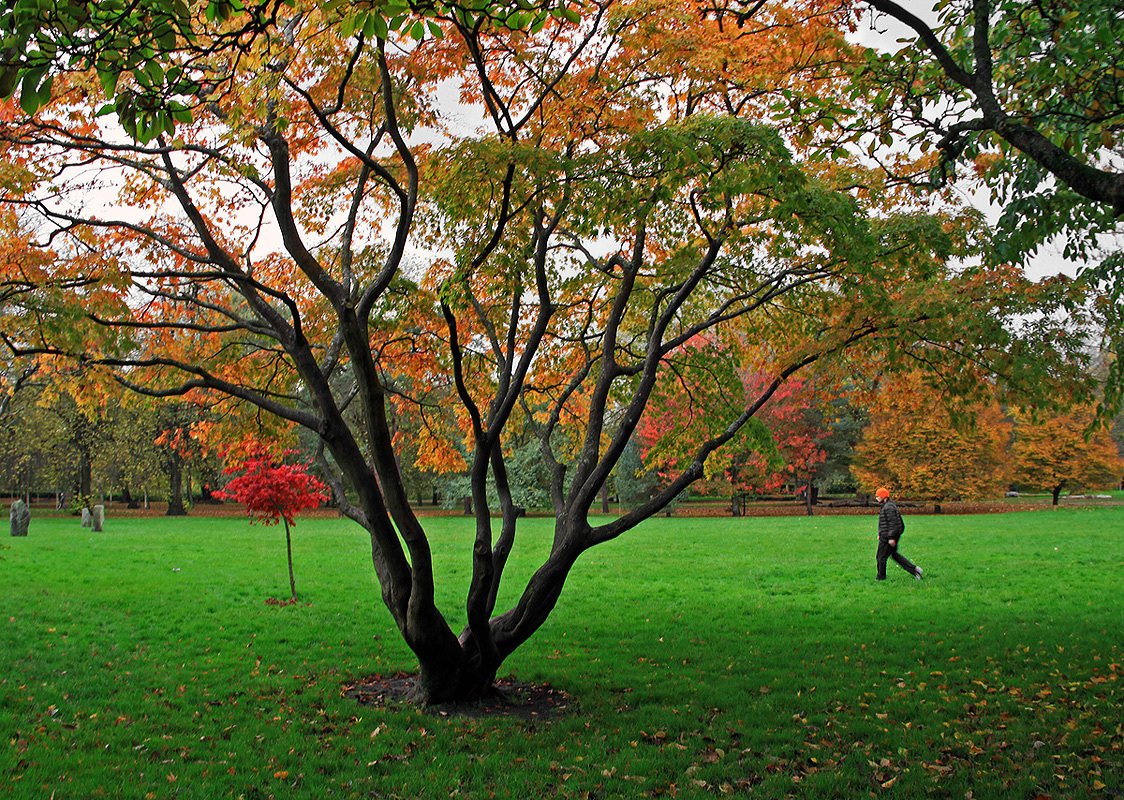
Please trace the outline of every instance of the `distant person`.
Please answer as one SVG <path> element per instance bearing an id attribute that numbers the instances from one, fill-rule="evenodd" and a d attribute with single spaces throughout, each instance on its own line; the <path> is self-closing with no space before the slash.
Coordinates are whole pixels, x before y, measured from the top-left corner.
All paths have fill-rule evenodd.
<path id="1" fill-rule="evenodd" d="M 886 487 L 876 489 L 875 497 L 881 506 L 878 523 L 877 580 L 885 580 L 887 559 L 891 558 L 918 581 L 922 579 L 923 570 L 912 563 L 898 552 L 898 546 L 904 530 L 904 522 L 896 505 L 890 498 L 890 492 Z"/>

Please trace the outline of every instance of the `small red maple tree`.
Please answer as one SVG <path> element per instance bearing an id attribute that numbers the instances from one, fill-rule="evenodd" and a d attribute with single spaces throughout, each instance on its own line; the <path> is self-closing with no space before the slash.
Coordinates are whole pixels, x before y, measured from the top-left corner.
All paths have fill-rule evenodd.
<path id="1" fill-rule="evenodd" d="M 299 463 L 285 463 L 258 446 L 249 456 L 224 470 L 224 475 L 236 475 L 223 490 L 215 492 L 215 497 L 245 503 L 252 523 L 255 516 L 260 517 L 265 525 L 275 525 L 280 521 L 284 521 L 292 603 L 297 601 L 292 558 L 290 525 L 296 525 L 294 514 L 305 509 L 314 508 L 328 500 L 327 487 L 318 479 L 307 472 L 307 465 Z M 288 450 L 281 458 L 294 452 Z"/>

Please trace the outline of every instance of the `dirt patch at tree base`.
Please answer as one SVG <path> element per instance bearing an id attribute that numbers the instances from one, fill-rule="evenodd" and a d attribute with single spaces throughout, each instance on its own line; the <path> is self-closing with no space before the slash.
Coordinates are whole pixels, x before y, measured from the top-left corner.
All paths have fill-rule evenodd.
<path id="1" fill-rule="evenodd" d="M 510 677 L 496 679 L 495 694 L 481 700 L 419 705 L 420 710 L 435 716 L 479 719 L 493 717 L 512 717 L 532 722 L 547 721 L 577 710 L 576 704 L 568 694 L 547 684 L 538 684 L 516 681 Z M 343 694 L 362 705 L 385 706 L 409 703 L 416 676 L 409 673 L 396 673 L 392 675 L 375 675 L 343 686 Z"/>

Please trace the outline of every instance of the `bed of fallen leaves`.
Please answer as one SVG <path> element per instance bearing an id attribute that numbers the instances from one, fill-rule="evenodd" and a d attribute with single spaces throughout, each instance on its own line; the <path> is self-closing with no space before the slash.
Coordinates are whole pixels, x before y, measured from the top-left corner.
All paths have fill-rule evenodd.
<path id="1" fill-rule="evenodd" d="M 421 707 L 428 713 L 438 716 L 477 718 L 501 716 L 518 718 L 527 721 L 546 721 L 576 710 L 577 706 L 568 694 L 547 684 L 519 682 L 510 677 L 497 679 L 495 694 L 477 701 L 471 701 L 431 704 Z M 399 672 L 388 675 L 373 675 L 343 686 L 343 694 L 354 699 L 361 705 L 383 706 L 410 702 L 415 677 L 412 673 Z"/>

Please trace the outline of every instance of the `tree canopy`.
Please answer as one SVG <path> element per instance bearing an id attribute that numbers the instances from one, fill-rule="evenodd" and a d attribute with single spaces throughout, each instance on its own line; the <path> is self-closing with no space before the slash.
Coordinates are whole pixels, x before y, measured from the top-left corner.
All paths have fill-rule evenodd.
<path id="1" fill-rule="evenodd" d="M 1053 505 L 1057 505 L 1062 489 L 1092 489 L 1114 485 L 1124 477 L 1124 465 L 1115 442 L 1106 429 L 1090 430 L 1094 414 L 1092 408 L 1078 408 L 1066 413 L 1039 419 L 1023 414 L 1016 417 L 1018 423 L 1012 449 L 1015 479 L 1028 487 L 1051 491 Z"/>
<path id="2" fill-rule="evenodd" d="M 219 392 L 316 434 L 322 471 L 343 513 L 366 529 L 384 602 L 420 663 L 418 696 L 432 701 L 486 692 L 503 660 L 539 629 L 557 603 L 571 568 L 588 549 L 629 532 L 705 474 L 709 457 L 755 431 L 754 417 L 791 377 L 812 363 L 841 377 L 866 369 L 918 365 L 967 391 L 988 374 L 1010 393 L 1085 390 L 1080 343 L 1067 333 L 1084 299 L 1064 281 L 1035 285 L 1009 265 L 964 266 L 988 241 L 977 214 L 941 197 L 904 192 L 845 150 L 825 159 L 809 135 L 828 118 L 793 109 L 843 109 L 854 55 L 844 35 L 854 18 L 831 3 L 764 4 L 742 13 L 708 4 L 602 0 L 571 9 L 432 7 L 421 11 L 294 1 L 290 4 L 174 6 L 178 21 L 154 41 L 125 26 L 121 46 L 102 20 L 44 25 L 58 46 L 40 79 L 28 46 L 16 64 L 32 100 L 4 107 L 2 202 L 12 245 L 35 259 L 5 261 L 6 342 L 13 351 L 42 359 L 76 360 L 130 390 L 164 398 Z M 617 518 L 592 517 L 589 509 L 626 452 L 653 395 L 678 369 L 711 370 L 716 361 L 691 349 L 701 336 L 752 354 L 761 380 L 726 394 L 721 415 L 697 427 L 676 469 L 653 495 Z M 466 464 L 476 524 L 462 627 L 436 603 L 428 539 L 406 493 L 394 438 L 405 428 L 418 432 L 420 458 Z M 534 442 L 547 469 L 555 529 L 549 552 L 508 609 L 496 608 L 519 517 L 507 473 L 513 443 Z M 127 57 L 109 82 L 99 56 L 81 56 L 87 30 L 98 35 L 88 45 Z"/>
<path id="3" fill-rule="evenodd" d="M 881 387 L 861 443 L 856 449 L 852 471 L 868 492 L 887 484 L 896 494 L 947 500 L 991 498 L 1005 489 L 1011 478 L 1005 457 L 1012 426 L 994 398 L 950 412 L 949 403 L 923 381 L 918 373 L 898 376 Z"/>
<path id="4" fill-rule="evenodd" d="M 1124 17 L 1116 0 L 1029 3 L 1018 0 L 967 0 L 934 4 L 935 24 L 930 25 L 904 3 L 893 0 L 864 0 L 865 4 L 904 25 L 909 37 L 897 52 L 870 52 L 858 71 L 857 93 L 875 97 L 876 113 L 853 129 L 888 141 L 908 140 L 935 156 L 902 169 L 898 163 L 890 167 L 898 177 L 920 185 L 939 186 L 966 180 L 983 186 L 1003 212 L 990 256 L 995 261 L 1019 261 L 1051 241 L 1080 266 L 1080 278 L 1103 296 L 1099 302 L 1105 346 L 1114 352 L 1101 413 L 1108 419 L 1120 411 L 1124 381 L 1121 365 L 1124 352 L 1124 253 L 1119 238 L 1124 211 L 1124 167 L 1121 132 L 1124 117 Z"/>

